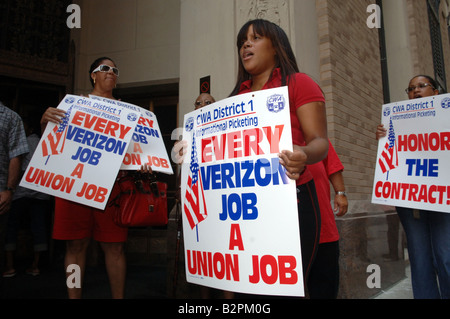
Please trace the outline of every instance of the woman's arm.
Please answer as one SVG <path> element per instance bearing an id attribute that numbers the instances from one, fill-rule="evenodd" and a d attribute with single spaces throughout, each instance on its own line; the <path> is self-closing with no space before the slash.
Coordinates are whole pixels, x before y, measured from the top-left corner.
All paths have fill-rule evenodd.
<path id="1" fill-rule="evenodd" d="M 284 150 L 279 155 L 281 164 L 286 168 L 288 177 L 292 179 L 298 179 L 305 168 L 306 165 L 316 163 L 324 159 L 327 155 L 329 143 L 327 132 L 327 123 L 326 118 L 325 103 L 321 102 L 311 102 L 302 106 L 297 109 L 297 117 L 300 122 L 305 139 L 306 145 L 302 146 L 294 146 L 293 152 Z"/>
<path id="2" fill-rule="evenodd" d="M 306 164 L 314 164 L 321 161 L 327 156 L 329 143 L 327 131 L 327 123 L 325 103 L 321 102 L 313 102 L 304 105 L 297 109 L 297 117 L 300 122 L 305 139 L 306 146 L 301 146 L 307 157 Z"/>

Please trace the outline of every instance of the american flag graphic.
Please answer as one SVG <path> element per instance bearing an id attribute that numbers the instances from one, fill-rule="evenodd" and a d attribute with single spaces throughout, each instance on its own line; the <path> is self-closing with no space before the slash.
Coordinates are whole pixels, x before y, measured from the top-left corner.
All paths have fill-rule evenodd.
<path id="1" fill-rule="evenodd" d="M 188 179 L 185 196 L 184 211 L 189 224 L 192 229 L 205 219 L 207 216 L 206 202 L 205 201 L 203 187 L 201 178 L 201 174 L 199 174 L 199 168 L 195 141 L 195 137 L 193 136 L 192 148 L 191 155 L 191 162 L 190 166 Z"/>
<path id="2" fill-rule="evenodd" d="M 382 152 L 378 162 L 383 173 L 384 174 L 398 167 L 398 154 L 396 145 L 396 141 L 394 129 L 392 120 L 391 118 L 390 122 L 388 134 L 388 140 Z"/>
<path id="3" fill-rule="evenodd" d="M 52 131 L 48 134 L 42 142 L 42 152 L 44 157 L 52 155 L 57 155 L 62 153 L 63 151 L 66 137 L 67 129 L 66 129 L 68 125 L 71 111 L 72 109 L 72 105 L 67 111 L 65 115 L 62 119 L 61 124 L 55 126 Z"/>

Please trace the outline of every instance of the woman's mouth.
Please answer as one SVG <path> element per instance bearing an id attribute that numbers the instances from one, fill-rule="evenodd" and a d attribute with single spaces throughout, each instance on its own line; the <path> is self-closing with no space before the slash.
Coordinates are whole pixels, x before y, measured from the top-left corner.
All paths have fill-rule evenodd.
<path id="1" fill-rule="evenodd" d="M 244 60 L 244 61 L 249 59 L 250 58 L 254 55 L 251 51 L 244 51 L 242 55 L 242 60 Z"/>

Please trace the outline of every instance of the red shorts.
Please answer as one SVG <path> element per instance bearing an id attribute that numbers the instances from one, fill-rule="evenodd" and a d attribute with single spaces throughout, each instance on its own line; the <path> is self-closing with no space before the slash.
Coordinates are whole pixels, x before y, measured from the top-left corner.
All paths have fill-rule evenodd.
<path id="1" fill-rule="evenodd" d="M 63 199 L 55 197 L 55 212 L 53 232 L 53 238 L 59 240 L 73 240 L 93 237 L 96 241 L 105 242 L 125 242 L 127 238 L 128 228 L 117 226 L 114 222 L 112 216 L 112 210 L 106 208 L 104 211 Z"/>

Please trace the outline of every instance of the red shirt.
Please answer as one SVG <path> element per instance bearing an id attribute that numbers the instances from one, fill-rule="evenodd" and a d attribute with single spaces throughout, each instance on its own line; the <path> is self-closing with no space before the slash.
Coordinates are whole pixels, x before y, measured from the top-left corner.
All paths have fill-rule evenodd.
<path id="1" fill-rule="evenodd" d="M 301 126 L 298 120 L 296 112 L 297 109 L 306 104 L 313 102 L 325 102 L 325 99 L 319 85 L 315 82 L 307 75 L 303 73 L 297 73 L 293 75 L 288 83 L 288 87 L 290 108 L 290 113 L 292 132 L 293 145 L 302 146 L 306 144 Z M 273 73 L 272 76 L 261 90 L 281 87 L 281 76 L 280 69 L 276 68 Z M 297 181 L 297 185 L 303 184 L 311 180 L 312 176 L 308 169 L 306 168 Z M 251 91 L 252 80 L 247 80 L 241 84 L 239 94 L 250 93 Z"/>
<path id="2" fill-rule="evenodd" d="M 335 220 L 335 218 L 331 204 L 329 176 L 344 169 L 344 167 L 331 143 L 329 143 L 329 148 L 327 157 L 322 161 L 312 165 L 308 165 L 309 170 L 313 176 L 319 202 L 321 217 L 321 222 L 320 243 L 333 242 L 339 240 L 339 235 Z"/>

